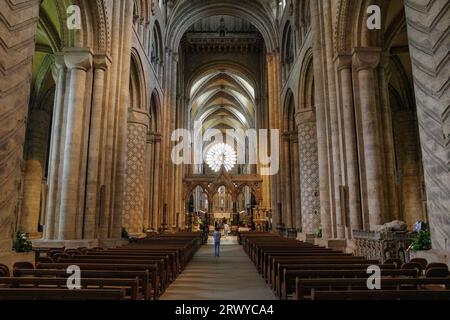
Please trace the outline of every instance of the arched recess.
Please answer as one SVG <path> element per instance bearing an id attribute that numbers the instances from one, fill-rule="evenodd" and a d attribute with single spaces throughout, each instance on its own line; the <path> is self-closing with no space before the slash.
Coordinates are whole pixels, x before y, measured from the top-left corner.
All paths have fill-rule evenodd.
<path id="1" fill-rule="evenodd" d="M 273 20 L 266 8 L 258 1 L 245 1 L 231 0 L 216 2 L 210 2 L 206 3 L 200 0 L 195 0 L 191 1 L 186 1 L 177 6 L 169 23 L 165 42 L 167 47 L 173 50 L 177 50 L 183 35 L 193 23 L 209 16 L 220 15 L 225 15 L 238 17 L 248 21 L 254 25 L 261 33 L 265 41 L 267 52 L 273 52 L 279 47 L 278 42 L 278 33 Z"/>
<path id="2" fill-rule="evenodd" d="M 130 72 L 130 103 L 128 113 L 127 138 L 126 173 L 124 200 L 124 207 L 122 219 L 122 225 L 130 234 L 139 235 L 145 232 L 146 221 L 147 215 L 145 214 L 146 208 L 146 191 L 148 187 L 146 173 L 148 170 L 148 136 L 150 121 L 150 116 L 146 105 L 147 99 L 147 86 L 144 81 L 145 77 L 145 72 L 136 51 L 132 49 Z"/>
<path id="3" fill-rule="evenodd" d="M 291 89 L 289 89 L 286 95 L 283 112 L 283 134 L 282 147 L 281 145 L 283 164 L 282 168 L 283 176 L 283 185 L 285 192 L 283 192 L 284 199 L 283 204 L 284 218 L 284 222 L 288 228 L 300 229 L 297 222 L 298 219 L 297 214 L 300 210 L 299 167 L 299 151 L 297 126 L 295 122 L 295 117 L 296 109 L 294 95 Z"/>
<path id="4" fill-rule="evenodd" d="M 285 82 L 289 76 L 291 70 L 295 60 L 295 51 L 296 49 L 294 35 L 290 22 L 288 20 L 284 28 L 282 44 L 282 58 L 283 78 Z"/>
<path id="5" fill-rule="evenodd" d="M 298 135 L 299 165 L 299 171 L 301 207 L 301 216 L 297 215 L 297 224 L 301 226 L 302 232 L 306 234 L 314 234 L 321 228 L 319 186 L 319 172 L 318 155 L 317 134 L 316 119 L 315 100 L 314 77 L 312 49 L 309 49 L 305 55 L 300 73 L 299 90 L 299 105 L 295 117 L 297 127 Z"/>
<path id="6" fill-rule="evenodd" d="M 161 114 L 161 102 L 159 95 L 155 88 L 151 95 L 149 109 L 150 123 L 147 144 L 147 155 L 146 178 L 147 176 L 146 185 L 146 227 L 155 229 L 160 224 L 160 218 L 158 214 L 158 193 L 161 187 L 161 167 L 162 163 L 161 154 Z"/>
<path id="7" fill-rule="evenodd" d="M 155 22 L 152 33 L 152 39 L 150 43 L 151 46 L 150 51 L 150 60 L 153 67 L 157 76 L 161 77 L 163 71 L 164 63 L 164 47 L 162 39 L 161 27 L 158 21 Z"/>

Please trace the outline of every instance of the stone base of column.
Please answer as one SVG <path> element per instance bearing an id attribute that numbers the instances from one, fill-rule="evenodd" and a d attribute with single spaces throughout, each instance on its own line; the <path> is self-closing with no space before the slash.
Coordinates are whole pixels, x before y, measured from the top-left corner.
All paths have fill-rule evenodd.
<path id="1" fill-rule="evenodd" d="M 287 238 L 290 239 L 296 239 L 297 237 L 297 233 L 298 235 L 297 229 L 293 228 L 289 228 L 286 230 Z"/>
<path id="2" fill-rule="evenodd" d="M 410 252 L 410 257 L 411 259 L 416 258 L 422 258 L 426 259 L 429 263 L 444 263 L 448 265 L 450 268 L 450 251 L 438 250 L 426 250 L 428 251 L 424 251 Z"/>
<path id="3" fill-rule="evenodd" d="M 10 270 L 12 276 L 12 272 L 14 263 L 19 262 L 29 262 L 34 264 L 35 262 L 35 253 L 33 252 L 21 253 L 17 253 L 13 251 L 9 251 L 11 252 L 0 252 L 0 259 L 1 263 L 7 266 Z"/>
<path id="4" fill-rule="evenodd" d="M 297 236 L 297 240 L 308 243 L 313 244 L 315 243 L 315 234 L 302 233 L 298 233 Z"/>
<path id="5" fill-rule="evenodd" d="M 347 241 L 349 240 L 343 239 L 330 239 L 316 238 L 314 242 L 315 245 L 323 246 L 329 248 L 340 251 L 347 252 Z"/>

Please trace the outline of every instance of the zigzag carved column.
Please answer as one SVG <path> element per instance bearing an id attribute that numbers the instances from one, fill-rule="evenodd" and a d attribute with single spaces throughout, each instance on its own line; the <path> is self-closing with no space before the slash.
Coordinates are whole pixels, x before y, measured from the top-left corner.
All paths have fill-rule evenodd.
<path id="1" fill-rule="evenodd" d="M 439 250 L 450 250 L 450 245 L 450 109 L 450 94 L 449 90 L 450 80 L 450 62 L 449 55 L 450 37 L 449 30 L 450 0 L 405 0 L 405 6 L 408 28 L 410 51 L 413 67 L 417 106 L 417 110 L 424 167 L 428 206 L 433 248 Z"/>
<path id="2" fill-rule="evenodd" d="M 28 111 L 28 102 L 31 78 L 31 67 L 35 44 L 34 38 L 38 20 L 40 0 L 0 0 L 0 123 L 0 184 L 1 188 L 0 197 L 0 251 L 9 251 L 11 247 L 11 241 L 17 218 L 18 208 L 18 199 L 20 187 L 21 168 L 23 161 L 23 147 L 25 136 L 26 119 Z"/>

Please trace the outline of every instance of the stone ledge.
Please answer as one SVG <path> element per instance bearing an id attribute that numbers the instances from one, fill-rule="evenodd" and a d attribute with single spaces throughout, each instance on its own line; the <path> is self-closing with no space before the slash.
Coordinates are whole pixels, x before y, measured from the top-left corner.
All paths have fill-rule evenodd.
<path id="1" fill-rule="evenodd" d="M 349 240 L 343 239 L 330 239 L 316 238 L 314 242 L 315 245 L 323 246 L 329 248 L 336 250 L 341 250 L 339 251 L 347 252 L 347 241 Z"/>

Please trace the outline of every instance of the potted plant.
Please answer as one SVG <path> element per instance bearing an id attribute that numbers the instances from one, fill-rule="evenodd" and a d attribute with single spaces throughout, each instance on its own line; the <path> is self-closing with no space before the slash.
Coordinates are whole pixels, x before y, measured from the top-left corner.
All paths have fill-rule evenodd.
<path id="1" fill-rule="evenodd" d="M 13 250 L 19 253 L 24 253 L 33 251 L 32 250 L 32 242 L 28 240 L 27 234 L 19 231 L 16 233 L 16 237 L 13 243 Z"/>
<path id="2" fill-rule="evenodd" d="M 431 249 L 431 239 L 430 230 L 428 225 L 426 225 L 422 230 L 416 233 L 413 237 L 412 243 L 411 244 L 408 249 L 412 251 L 413 252 L 429 250 Z"/>

